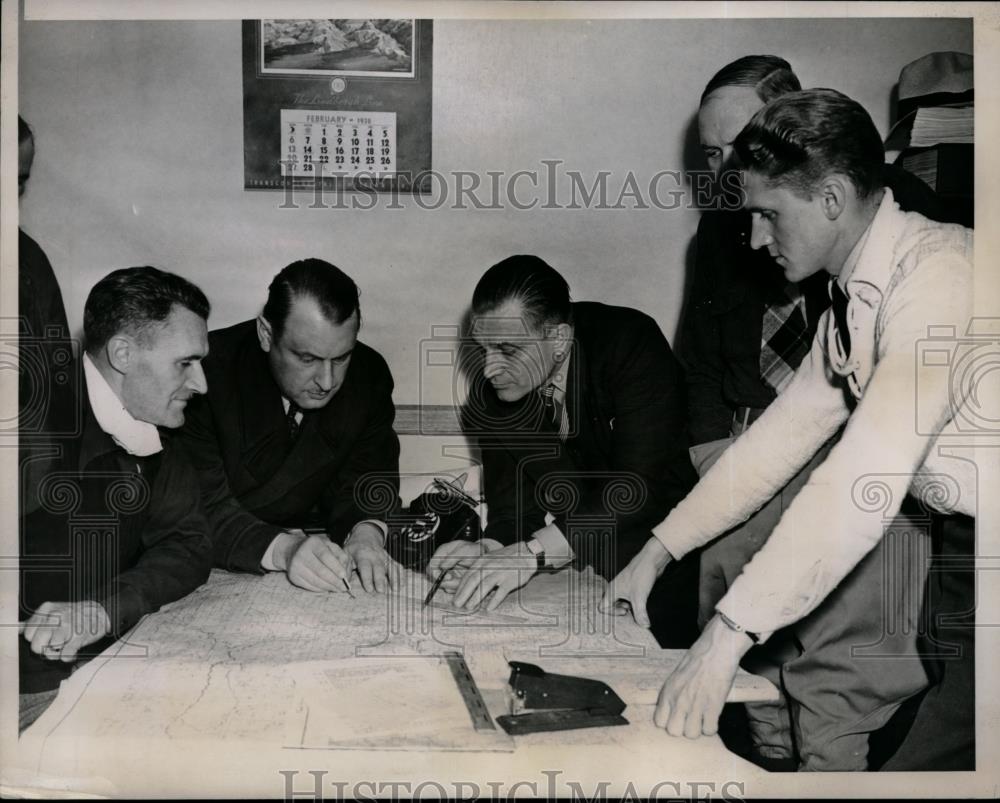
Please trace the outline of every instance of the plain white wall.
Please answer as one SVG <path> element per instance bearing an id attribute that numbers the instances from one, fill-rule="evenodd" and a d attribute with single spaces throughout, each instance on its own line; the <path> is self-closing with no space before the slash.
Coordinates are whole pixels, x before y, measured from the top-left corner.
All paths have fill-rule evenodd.
<path id="1" fill-rule="evenodd" d="M 37 155 L 31 182 L 21 204 L 22 224 L 46 249 L 62 285 L 71 325 L 79 327 L 86 292 L 97 279 L 113 268 L 149 263 L 197 280 L 214 303 L 212 326 L 226 325 L 257 314 L 273 273 L 292 260 L 315 255 L 337 263 L 363 288 L 364 339 L 385 354 L 397 380 L 396 402 L 451 402 L 449 382 L 420 390 L 420 341 L 431 334 L 431 325 L 458 323 L 478 277 L 489 265 L 515 252 L 538 253 L 565 274 L 576 297 L 638 307 L 653 315 L 672 339 L 680 314 L 690 242 L 699 218 L 696 210 L 422 210 L 410 200 L 403 210 L 307 209 L 279 209 L 282 193 L 243 191 L 241 27 L 237 21 L 214 22 L 28 22 L 21 26 L 21 111 L 36 131 Z M 878 20 L 437 21 L 434 28 L 433 157 L 435 170 L 505 171 L 541 169 L 540 159 L 558 159 L 592 179 L 600 169 L 609 171 L 612 200 L 631 169 L 643 185 L 656 171 L 700 168 L 691 124 L 702 87 L 719 66 L 745 53 L 777 53 L 789 59 L 805 86 L 834 86 L 863 103 L 884 135 L 889 128 L 892 92 L 903 64 L 934 50 L 972 51 L 972 22 L 952 19 Z"/>

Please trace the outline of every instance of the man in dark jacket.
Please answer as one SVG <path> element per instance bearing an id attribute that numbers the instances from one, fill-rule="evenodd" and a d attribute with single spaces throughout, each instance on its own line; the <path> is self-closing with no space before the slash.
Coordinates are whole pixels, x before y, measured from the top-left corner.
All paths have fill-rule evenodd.
<path id="1" fill-rule="evenodd" d="M 385 591 L 399 569 L 385 551 L 385 520 L 397 501 L 399 443 L 393 429 L 392 377 L 382 356 L 356 339 L 361 324 L 357 285 L 337 267 L 321 260 L 308 258 L 285 267 L 274 279 L 260 317 L 212 333 L 205 369 L 212 392 L 193 406 L 182 437 L 200 476 L 203 499 L 212 530 L 216 565 L 229 570 L 250 572 L 285 571 L 293 584 L 314 591 L 346 592 L 355 568 L 366 591 Z"/>
<path id="2" fill-rule="evenodd" d="M 19 414 L 18 419 L 20 486 L 19 506 L 23 514 L 39 507 L 38 490 L 42 480 L 64 460 L 70 460 L 80 431 L 79 380 L 79 361 L 74 353 L 61 291 L 51 264 L 44 251 L 32 237 L 19 228 L 18 261 Z M 19 117 L 19 196 L 24 194 L 34 160 L 35 150 L 34 135 L 25 121 Z"/>
<path id="3" fill-rule="evenodd" d="M 207 389 L 200 362 L 207 352 L 208 301 L 198 288 L 178 276 L 147 267 L 116 270 L 96 284 L 86 301 L 83 324 L 88 348 L 83 358 L 85 382 L 82 431 L 72 458 L 42 480 L 37 493 L 39 506 L 21 517 L 22 633 L 20 656 L 21 729 L 31 723 L 53 701 L 60 682 L 70 674 L 75 664 L 94 655 L 152 611 L 193 591 L 207 579 L 211 566 L 211 548 L 196 479 L 185 455 L 165 431 L 182 425 L 188 400 Z"/>
<path id="4" fill-rule="evenodd" d="M 483 545 L 490 552 L 472 563 L 461 581 L 449 582 L 456 591 L 455 603 L 474 606 L 491 593 L 490 610 L 542 567 L 560 567 L 572 561 L 610 578 L 636 554 L 654 526 L 690 489 L 696 478 L 688 458 L 682 371 L 658 325 L 648 316 L 633 309 L 588 302 L 571 303 L 566 279 L 538 257 L 522 255 L 508 258 L 486 272 L 475 289 L 472 304 L 473 337 L 482 351 L 483 364 L 465 412 L 465 431 L 477 437 L 482 454 L 488 522 Z M 481 546 L 456 542 L 442 546 L 429 566 L 432 576 L 468 562 Z M 677 608 L 663 612 L 678 617 Z"/>

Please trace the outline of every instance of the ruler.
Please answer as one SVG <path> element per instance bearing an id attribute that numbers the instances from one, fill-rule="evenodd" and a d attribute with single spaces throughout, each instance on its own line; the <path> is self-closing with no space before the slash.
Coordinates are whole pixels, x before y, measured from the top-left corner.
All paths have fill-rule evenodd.
<path id="1" fill-rule="evenodd" d="M 496 727 L 480 692 L 462 655 L 456 652 L 450 652 L 445 654 L 446 661 L 469 713 L 475 731 L 495 731 Z"/>

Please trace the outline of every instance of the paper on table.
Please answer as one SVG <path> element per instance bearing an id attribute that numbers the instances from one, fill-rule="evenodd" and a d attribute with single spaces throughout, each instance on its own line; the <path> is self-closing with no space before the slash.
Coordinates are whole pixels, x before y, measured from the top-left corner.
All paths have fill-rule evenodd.
<path id="1" fill-rule="evenodd" d="M 299 715 L 289 725 L 287 747 L 314 749 L 514 751 L 513 739 L 499 729 L 492 731 L 476 731 L 457 685 L 445 660 L 438 656 L 400 656 L 300 663 L 288 668 L 296 687 L 296 709 Z"/>
<path id="2" fill-rule="evenodd" d="M 510 674 L 502 650 L 518 645 L 534 651 L 537 663 L 568 654 L 609 655 L 620 661 L 652 649 L 652 636 L 625 617 L 604 617 L 596 610 L 605 582 L 588 571 L 582 574 L 567 571 L 536 576 L 492 614 L 459 615 L 421 605 L 428 586 L 425 576 L 407 572 L 397 594 L 356 594 L 355 600 L 342 593 L 316 594 L 292 587 L 282 573 L 255 576 L 214 570 L 208 582 L 193 593 L 144 618 L 125 638 L 64 682 L 55 704 L 23 735 L 20 744 L 34 772 L 68 776 L 83 770 L 112 777 L 126 754 L 142 755 L 154 743 L 159 751 L 214 741 L 281 750 L 293 718 L 300 743 L 303 718 L 295 714 L 295 701 L 305 702 L 288 671 L 290 664 L 337 661 L 355 656 L 394 661 L 398 655 L 437 655 L 456 650 L 462 652 L 489 705 L 488 689 L 502 690 Z M 525 620 L 516 623 L 489 618 L 498 614 Z"/>
<path id="3" fill-rule="evenodd" d="M 604 681 L 629 705 L 655 705 L 663 683 L 685 654 L 685 650 L 647 650 L 646 656 L 603 656 L 562 658 L 558 657 L 539 657 L 537 651 L 514 649 L 505 651 L 506 659 L 536 664 L 549 673 L 578 676 Z M 726 702 L 774 701 L 779 699 L 778 690 L 769 680 L 739 669 Z"/>

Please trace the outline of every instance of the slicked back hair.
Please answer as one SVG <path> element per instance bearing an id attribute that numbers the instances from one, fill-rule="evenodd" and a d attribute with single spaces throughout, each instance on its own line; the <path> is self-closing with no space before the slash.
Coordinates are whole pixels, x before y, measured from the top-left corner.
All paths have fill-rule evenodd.
<path id="1" fill-rule="evenodd" d="M 803 197 L 810 197 L 824 177 L 833 173 L 840 173 L 850 178 L 860 199 L 865 199 L 884 185 L 884 149 L 880 135 L 867 112 L 861 105 L 839 92 L 829 89 L 812 89 L 784 95 L 758 110 L 734 142 L 735 151 L 746 169 L 759 173 L 771 184 L 787 186 Z"/>
<path id="2" fill-rule="evenodd" d="M 719 70 L 706 85 L 700 100 L 700 105 L 704 103 L 707 97 L 718 89 L 726 87 L 750 87 L 754 89 L 760 100 L 766 103 L 784 94 L 801 90 L 801 84 L 786 59 L 771 55 L 747 55 L 728 64 Z"/>
<path id="3" fill-rule="evenodd" d="M 474 315 L 481 315 L 494 310 L 509 300 L 520 301 L 527 324 L 537 332 L 547 326 L 572 322 L 572 309 L 568 283 L 560 274 L 539 257 L 532 255 L 514 255 L 491 267 L 480 279 L 473 293 L 472 310 Z"/>
<path id="4" fill-rule="evenodd" d="M 270 324 L 274 340 L 279 342 L 294 300 L 299 297 L 308 297 L 315 300 L 326 319 L 337 325 L 343 324 L 357 310 L 360 324 L 359 291 L 354 281 L 336 266 L 323 260 L 312 258 L 290 263 L 276 275 L 269 287 L 268 298 L 262 312 L 263 316 Z"/>
<path id="5" fill-rule="evenodd" d="M 151 327 L 163 322 L 169 317 L 175 305 L 185 308 L 207 321 L 210 311 L 210 303 L 198 287 L 182 277 L 148 266 L 118 269 L 101 279 L 91 290 L 85 303 L 84 314 L 84 330 L 87 352 L 97 354 L 113 336 L 124 333 L 144 342 Z"/>

